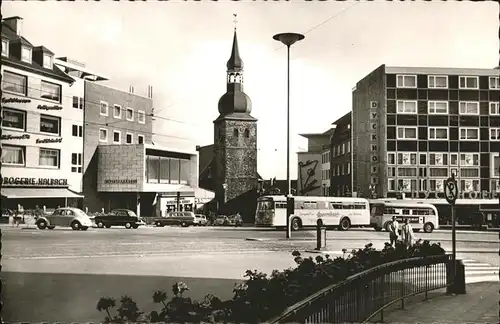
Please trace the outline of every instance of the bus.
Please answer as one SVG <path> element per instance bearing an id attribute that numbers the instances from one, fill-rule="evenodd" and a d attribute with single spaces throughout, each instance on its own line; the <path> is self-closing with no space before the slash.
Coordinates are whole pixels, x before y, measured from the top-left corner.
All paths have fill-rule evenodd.
<path id="1" fill-rule="evenodd" d="M 293 207 L 291 211 L 291 229 L 294 231 L 307 227 L 312 227 L 317 225 L 318 220 L 321 220 L 322 224 L 327 227 L 336 227 L 341 230 L 347 230 L 351 227 L 366 226 L 370 226 L 370 209 L 368 200 L 362 198 L 340 197 L 295 196 L 293 198 Z M 278 228 L 286 228 L 287 200 L 286 196 L 263 196 L 258 198 L 255 222 L 255 226 L 266 226 Z"/>
<path id="2" fill-rule="evenodd" d="M 418 231 L 422 230 L 427 233 L 431 233 L 435 229 L 439 229 L 439 218 L 437 208 L 431 204 L 419 202 L 414 202 L 403 200 L 371 200 L 370 203 L 371 208 L 370 219 L 370 225 L 377 231 L 384 229 L 388 231 L 390 225 L 392 221 L 392 217 L 396 215 L 396 219 L 399 223 L 399 227 L 403 224 L 405 219 L 409 219 L 409 223 L 411 224 L 414 231 Z"/>
<path id="3" fill-rule="evenodd" d="M 500 228 L 500 207 L 498 199 L 457 199 L 455 203 L 456 225 L 459 228 Z M 438 222 L 441 228 L 447 228 L 451 227 L 451 205 L 444 199 L 396 199 L 380 198 L 378 199 L 371 200 L 371 203 L 378 201 L 404 202 L 416 204 L 417 203 L 431 204 L 436 207 L 438 214 Z"/>

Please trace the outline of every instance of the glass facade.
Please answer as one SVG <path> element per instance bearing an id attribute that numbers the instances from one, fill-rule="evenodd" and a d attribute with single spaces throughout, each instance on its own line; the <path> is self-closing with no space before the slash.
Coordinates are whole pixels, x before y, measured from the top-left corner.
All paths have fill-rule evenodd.
<path id="1" fill-rule="evenodd" d="M 146 157 L 146 170 L 147 182 L 150 183 L 177 184 L 188 184 L 190 175 L 190 161 L 191 160 L 156 156 L 148 155 Z"/>

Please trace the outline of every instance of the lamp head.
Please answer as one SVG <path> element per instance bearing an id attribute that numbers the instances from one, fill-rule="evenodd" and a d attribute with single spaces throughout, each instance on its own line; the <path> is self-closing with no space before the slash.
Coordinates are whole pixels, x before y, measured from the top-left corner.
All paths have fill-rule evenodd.
<path id="1" fill-rule="evenodd" d="M 304 35 L 296 33 L 281 33 L 273 36 L 273 40 L 274 39 L 281 42 L 288 47 L 292 45 L 298 41 L 302 40 L 306 37 Z"/>

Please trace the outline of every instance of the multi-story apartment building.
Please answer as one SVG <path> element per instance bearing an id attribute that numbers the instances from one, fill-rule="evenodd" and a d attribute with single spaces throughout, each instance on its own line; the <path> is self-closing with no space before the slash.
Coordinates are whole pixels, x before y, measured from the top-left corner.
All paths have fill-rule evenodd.
<path id="1" fill-rule="evenodd" d="M 352 177 L 353 171 L 351 167 L 352 163 L 351 136 L 351 112 L 349 112 L 333 123 L 334 129 L 333 133 L 330 139 L 330 159 L 329 157 L 330 164 L 328 177 L 329 177 L 331 185 L 329 194 L 333 196 L 352 196 Z"/>
<path id="2" fill-rule="evenodd" d="M 307 151 L 303 152 L 297 152 L 298 163 L 297 172 L 297 195 L 306 196 L 319 196 L 324 195 L 325 189 L 323 185 L 324 176 L 323 172 L 323 149 L 329 145 L 330 137 L 333 132 L 333 128 L 321 133 L 303 134 L 299 134 L 308 140 Z"/>
<path id="3" fill-rule="evenodd" d="M 358 82 L 353 93 L 353 106 L 352 119 L 354 186 L 368 193 L 371 187 L 380 197 L 395 197 L 403 193 L 406 197 L 423 198 L 443 198 L 443 181 L 454 173 L 458 183 L 461 198 L 490 198 L 499 192 L 500 140 L 500 86 L 498 69 L 421 68 L 403 67 L 390 67 L 382 65 Z"/>
<path id="4" fill-rule="evenodd" d="M 72 96 L 82 97 L 83 93 L 71 87 L 76 81 L 59 69 L 54 63 L 54 54 L 44 46 L 34 46 L 21 33 L 22 17 L 11 17 L 2 20 L 1 40 L 2 44 L 1 70 L 2 76 L 2 123 L 1 128 L 2 158 L 2 207 L 11 209 L 40 207 L 53 208 L 66 205 L 80 206 L 82 196 L 77 194 L 82 188 L 82 174 L 73 170 L 72 165 L 73 155 L 82 155 L 83 141 L 82 136 L 74 136 L 73 124 L 82 125 L 83 110 L 72 106 Z"/>

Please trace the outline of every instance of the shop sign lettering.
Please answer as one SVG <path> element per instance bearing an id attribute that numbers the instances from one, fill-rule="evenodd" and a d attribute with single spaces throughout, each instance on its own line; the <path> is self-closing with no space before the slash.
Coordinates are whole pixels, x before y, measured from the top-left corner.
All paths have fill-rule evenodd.
<path id="1" fill-rule="evenodd" d="M 67 179 L 45 178 L 34 178 L 12 177 L 3 177 L 2 180 L 2 185 L 6 185 L 29 186 L 68 186 Z"/>
<path id="2" fill-rule="evenodd" d="M 137 184 L 137 179 L 108 179 L 104 180 L 105 185 L 106 184 Z"/>
<path id="3" fill-rule="evenodd" d="M 31 102 L 31 99 L 18 98 L 14 97 L 15 98 L 2 98 L 2 103 L 27 103 Z"/>
<path id="4" fill-rule="evenodd" d="M 36 139 L 36 143 L 60 143 L 62 142 L 62 138 L 46 138 L 42 139 L 38 138 L 40 139 Z"/>
<path id="5" fill-rule="evenodd" d="M 378 125 L 378 103 L 375 101 L 371 101 L 370 104 L 370 135 L 371 140 L 370 147 L 370 155 L 371 155 L 370 159 L 372 163 L 370 170 L 371 170 L 371 177 L 370 179 L 372 195 L 376 192 L 375 186 L 379 183 L 378 174 L 378 170 L 377 166 L 379 161 L 378 157 L 379 155 L 377 139 Z"/>
<path id="6" fill-rule="evenodd" d="M 61 110 L 64 108 L 62 107 L 57 105 L 51 106 L 43 105 L 39 105 L 38 104 L 37 109 L 42 110 Z"/>
<path id="7" fill-rule="evenodd" d="M 495 192 L 481 191 L 483 192 L 477 191 L 472 191 L 466 192 L 462 191 L 458 193 L 457 199 L 496 199 L 499 195 L 499 193 Z M 439 199 L 444 198 L 444 192 L 424 191 L 412 191 L 410 196 L 414 199 Z"/>
<path id="8" fill-rule="evenodd" d="M 18 135 L 14 135 L 6 134 L 1 136 L 1 140 L 7 140 L 24 139 L 30 139 L 30 135 L 28 134 Z"/>

